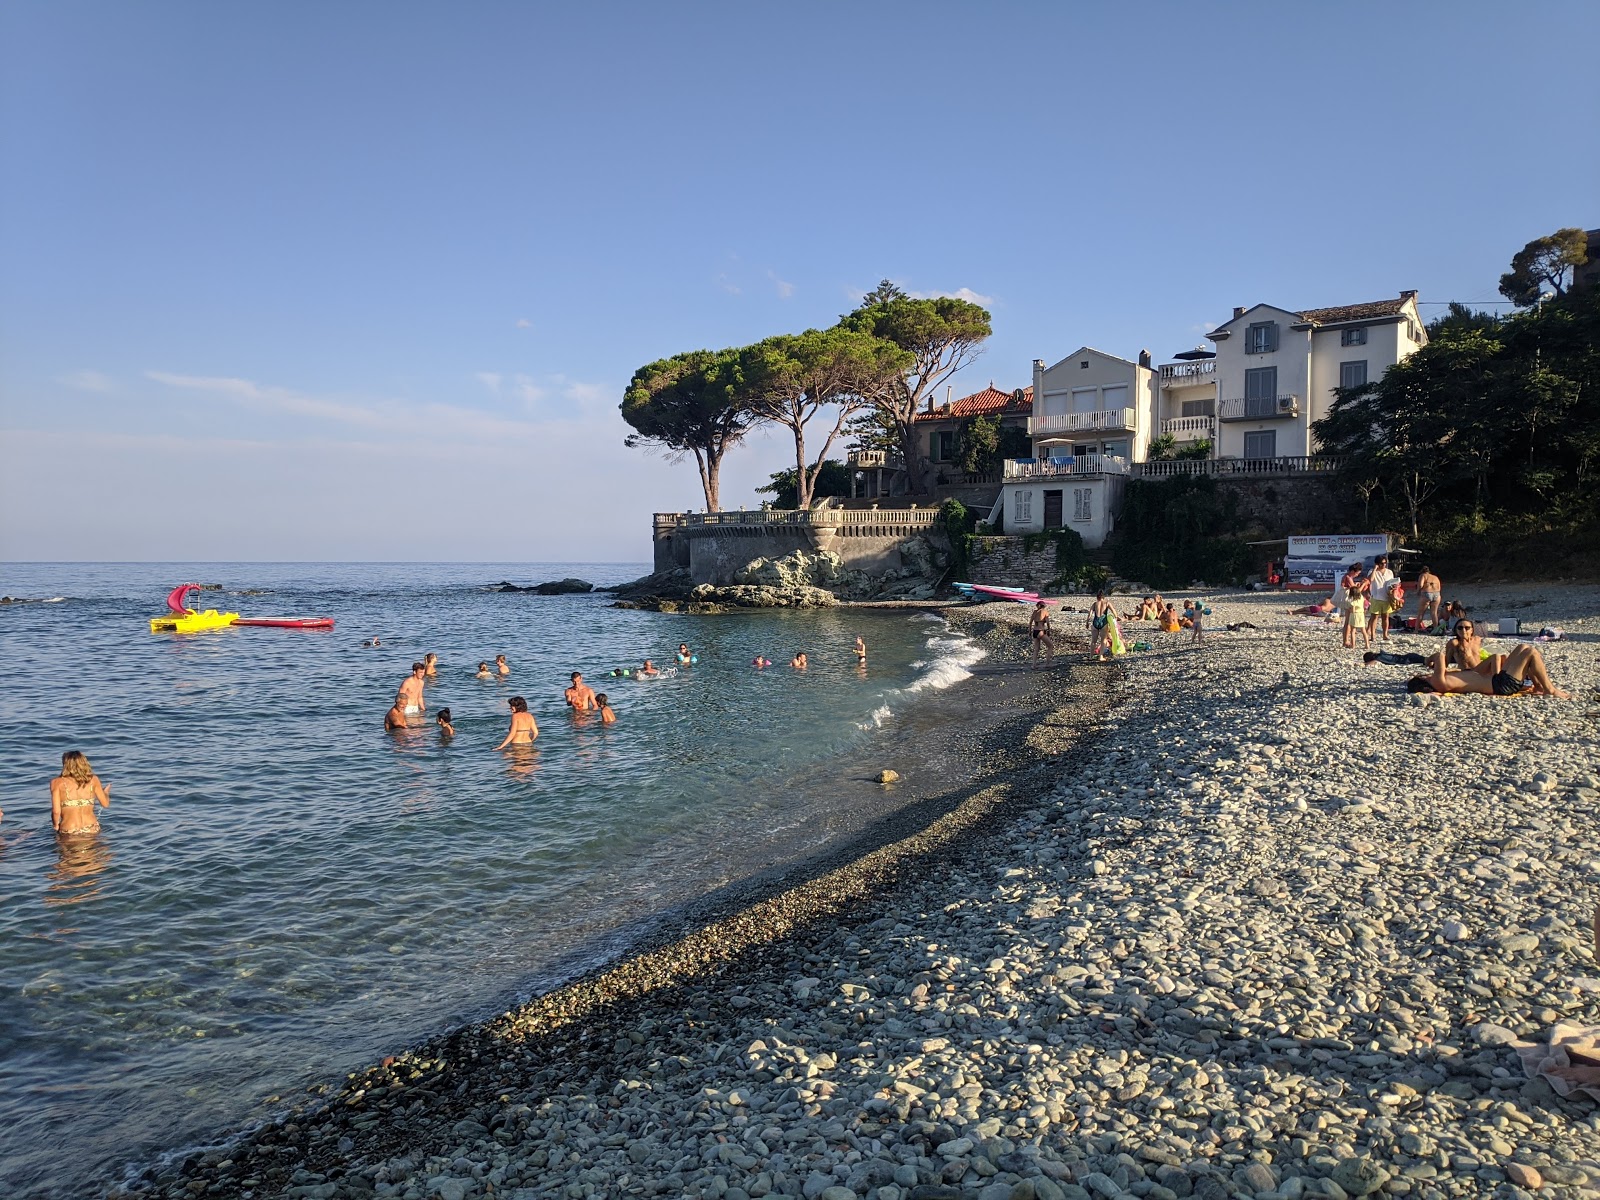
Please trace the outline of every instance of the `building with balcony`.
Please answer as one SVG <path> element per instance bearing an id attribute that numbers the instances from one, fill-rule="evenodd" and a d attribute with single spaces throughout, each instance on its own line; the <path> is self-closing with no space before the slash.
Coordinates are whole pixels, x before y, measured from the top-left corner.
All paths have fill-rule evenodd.
<path id="1" fill-rule="evenodd" d="M 955 465 L 960 451 L 960 435 L 963 426 L 975 417 L 995 418 L 1002 428 L 1027 429 L 1033 409 L 1034 390 L 1030 387 L 1008 392 L 997 389 L 991 381 L 988 387 L 979 392 L 933 407 L 914 418 L 922 449 L 940 482 L 961 482 L 965 474 Z"/>
<path id="2" fill-rule="evenodd" d="M 1214 352 L 1202 347 L 1176 354 L 1174 362 L 1162 364 L 1158 372 L 1156 436 L 1171 436 L 1180 448 L 1202 441 L 1209 442 L 1214 457 L 1217 444 L 1216 357 Z"/>
<path id="3" fill-rule="evenodd" d="M 1041 360 L 1034 360 L 1032 394 L 1035 399 L 1029 429 L 1035 458 L 1088 457 L 1092 456 L 1133 461 L 1143 458 L 1151 440 L 1157 379 L 1147 352 L 1136 363 L 1085 346 L 1050 367 Z"/>
<path id="4" fill-rule="evenodd" d="M 1213 364 L 1216 458 L 1259 460 L 1315 456 L 1317 448 L 1310 426 L 1326 415 L 1337 390 L 1376 381 L 1392 365 L 1426 344 L 1426 333 L 1417 312 L 1415 291 L 1404 291 L 1396 299 L 1296 312 L 1261 303 L 1251 308 L 1235 308 L 1232 318 L 1206 336 L 1218 346 Z"/>

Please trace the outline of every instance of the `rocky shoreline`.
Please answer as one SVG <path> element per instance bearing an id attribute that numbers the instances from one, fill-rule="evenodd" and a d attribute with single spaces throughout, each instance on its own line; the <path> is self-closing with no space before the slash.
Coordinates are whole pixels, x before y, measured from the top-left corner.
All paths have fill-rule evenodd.
<path id="1" fill-rule="evenodd" d="M 1286 615 L 1283 595 L 1214 597 L 1214 621 L 1257 625 L 1189 650 L 1184 633 L 1109 667 L 1084 663 L 1043 673 L 1047 698 L 972 752 L 992 759 L 989 777 L 923 829 L 515 1011 L 365 1071 L 231 1145 L 154 1172 L 113 1196 L 568 1198 L 594 1196 L 805 1197 L 809 1200 L 1017 1200 L 1096 1197 L 1591 1196 L 1600 1192 L 1600 1119 L 1593 1104 L 1525 1077 L 1510 1042 L 1542 1040 L 1557 1018 L 1600 1026 L 1589 926 L 1600 846 L 1593 819 L 1600 773 L 1595 723 L 1600 592 L 1501 588 L 1497 600 L 1568 631 L 1545 655 L 1573 701 L 1408 697 L 1402 668 L 1364 667 L 1327 631 Z M 992 642 L 998 670 L 1021 655 L 1023 606 L 989 606 L 954 614 Z"/>

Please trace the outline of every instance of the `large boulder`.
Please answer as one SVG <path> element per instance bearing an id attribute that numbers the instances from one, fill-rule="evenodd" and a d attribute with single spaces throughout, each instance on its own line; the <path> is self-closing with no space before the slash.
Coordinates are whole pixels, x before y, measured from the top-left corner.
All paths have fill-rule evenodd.
<path id="1" fill-rule="evenodd" d="M 842 558 L 833 551 L 810 552 L 797 550 L 780 558 L 756 558 L 734 573 L 735 584 L 782 588 L 811 587 L 827 586 L 836 583 L 843 573 Z"/>
<path id="2" fill-rule="evenodd" d="M 704 584 L 692 589 L 691 596 L 696 605 L 715 606 L 720 609 L 735 608 L 763 608 L 780 607 L 813 608 L 834 606 L 838 603 L 832 592 L 822 588 L 804 585 L 783 587 L 743 584 L 723 586 Z M 717 611 L 709 608 L 700 611 Z"/>
<path id="3" fill-rule="evenodd" d="M 531 590 L 541 595 L 582 594 L 594 591 L 594 585 L 586 581 L 571 577 L 560 580 L 541 583 L 534 586 Z"/>

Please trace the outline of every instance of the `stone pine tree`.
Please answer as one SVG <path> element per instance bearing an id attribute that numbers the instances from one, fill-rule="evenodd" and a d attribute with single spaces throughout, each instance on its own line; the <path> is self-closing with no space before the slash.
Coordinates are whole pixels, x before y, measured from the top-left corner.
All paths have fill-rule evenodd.
<path id="1" fill-rule="evenodd" d="M 829 451 L 852 416 L 873 402 L 871 398 L 882 380 L 893 376 L 910 365 L 911 356 L 899 347 L 863 332 L 836 327 L 768 338 L 741 352 L 743 386 L 749 397 L 750 411 L 760 420 L 786 427 L 794 438 L 796 461 L 796 507 L 809 508 Z M 814 461 L 809 460 L 806 431 L 817 424 L 822 428 L 822 439 Z"/>
<path id="2" fill-rule="evenodd" d="M 634 373 L 620 406 L 623 419 L 634 431 L 624 439 L 628 447 L 660 448 L 673 462 L 692 454 L 698 469 L 708 512 L 720 511 L 719 476 L 725 452 L 744 437 L 757 420 L 743 387 L 741 352 L 736 350 L 710 351 L 703 350 L 684 353 L 643 366 Z"/>
<path id="3" fill-rule="evenodd" d="M 1557 296 L 1565 295 L 1568 272 L 1588 262 L 1587 235 L 1582 229 L 1571 227 L 1558 230 L 1553 234 L 1532 240 L 1513 256 L 1510 271 L 1502 275 L 1499 282 L 1499 292 L 1519 307 L 1528 307 L 1537 303 L 1547 287 Z"/>
<path id="4" fill-rule="evenodd" d="M 886 280 L 858 308 L 841 319 L 841 327 L 867 333 L 898 346 L 910 356 L 905 367 L 879 380 L 871 397 L 883 427 L 892 428 L 904 461 L 908 493 L 920 494 L 927 490 L 926 470 L 914 423 L 915 416 L 950 376 L 972 362 L 991 333 L 990 314 L 979 305 L 954 297 L 912 299 Z"/>

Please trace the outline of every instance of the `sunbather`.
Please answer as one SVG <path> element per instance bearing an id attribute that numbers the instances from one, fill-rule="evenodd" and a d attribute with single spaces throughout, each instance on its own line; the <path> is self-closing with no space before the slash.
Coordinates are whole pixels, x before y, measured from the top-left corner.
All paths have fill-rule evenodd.
<path id="1" fill-rule="evenodd" d="M 1567 699 L 1571 696 L 1555 686 L 1537 649 L 1524 643 L 1505 656 L 1492 655 L 1493 671 L 1487 674 L 1472 670 L 1449 671 L 1441 657 L 1434 657 L 1429 673 L 1413 676 L 1408 682 L 1408 691 L 1444 694 L 1478 694 L 1502 697 L 1528 695 L 1544 695 Z"/>

